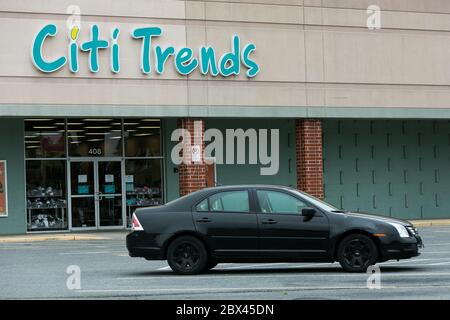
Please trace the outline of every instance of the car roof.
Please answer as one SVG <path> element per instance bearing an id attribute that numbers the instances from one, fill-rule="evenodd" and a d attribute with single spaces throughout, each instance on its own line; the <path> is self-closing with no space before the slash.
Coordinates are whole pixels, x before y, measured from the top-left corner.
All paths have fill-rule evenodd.
<path id="1" fill-rule="evenodd" d="M 287 186 L 280 185 L 260 184 L 244 184 L 240 185 L 224 185 L 212 187 L 208 187 L 201 190 L 223 190 L 241 188 L 271 188 L 280 189 L 291 190 L 294 188 Z"/>

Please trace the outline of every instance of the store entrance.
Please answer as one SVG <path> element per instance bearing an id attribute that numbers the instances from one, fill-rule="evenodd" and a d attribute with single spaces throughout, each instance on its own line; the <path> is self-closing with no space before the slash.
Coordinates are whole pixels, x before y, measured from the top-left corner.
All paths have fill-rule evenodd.
<path id="1" fill-rule="evenodd" d="M 125 227 L 124 220 L 124 209 L 122 175 L 123 169 L 123 161 L 120 159 L 110 159 L 103 158 L 99 159 L 91 159 L 69 160 L 69 179 L 70 183 L 69 196 L 69 209 L 70 228 L 74 230 L 117 228 L 121 228 Z"/>

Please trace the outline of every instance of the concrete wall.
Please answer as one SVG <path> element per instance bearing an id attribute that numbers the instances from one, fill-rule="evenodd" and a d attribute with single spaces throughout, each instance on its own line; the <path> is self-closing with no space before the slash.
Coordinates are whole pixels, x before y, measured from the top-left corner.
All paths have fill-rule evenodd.
<path id="1" fill-rule="evenodd" d="M 25 1 L 0 0 L 0 38 L 3 44 L 0 48 L 0 115 L 39 114 L 50 114 L 64 104 L 68 113 L 125 116 L 127 112 L 137 114 L 151 114 L 158 107 L 158 116 L 174 116 L 188 113 L 194 107 L 197 116 L 227 116 L 225 108 L 239 106 L 243 109 L 242 116 L 266 115 L 285 116 L 298 109 L 308 107 L 305 117 L 319 109 L 322 116 L 335 115 L 332 108 L 350 107 L 371 108 L 372 116 L 386 115 L 385 107 L 416 109 L 425 108 L 446 109 L 450 98 L 450 66 L 447 62 L 450 52 L 450 2 L 437 0 L 276 0 L 189 1 L 167 0 L 135 0 L 132 5 L 120 0 L 78 1 L 69 0 Z M 252 56 L 261 66 L 261 72 L 250 81 L 243 73 L 235 78 L 202 76 L 197 70 L 188 77 L 179 76 L 170 65 L 164 75 L 145 75 L 140 72 L 139 63 L 141 41 L 133 40 L 129 35 L 133 27 L 158 24 L 165 32 L 155 43 L 162 45 L 187 46 L 195 49 L 205 45 L 214 46 L 218 53 L 229 51 L 232 34 L 240 34 L 243 43 L 252 42 L 258 47 Z M 75 75 L 70 73 L 67 66 L 52 74 L 43 74 L 34 68 L 30 56 L 30 48 L 34 35 L 44 25 L 51 22 L 59 26 L 59 34 L 47 42 L 44 53 L 52 57 L 65 53 L 67 48 L 66 9 L 69 4 L 80 5 L 82 26 L 79 42 L 88 39 L 90 26 L 96 22 L 100 27 L 100 37 L 107 37 L 112 27 L 117 26 L 121 29 L 120 39 L 122 62 L 120 73 L 113 75 L 109 69 L 109 51 L 100 53 L 100 72 L 92 75 L 87 69 L 87 54 L 80 53 L 80 72 Z M 370 30 L 366 28 L 366 8 L 374 3 L 381 7 L 382 30 Z M 183 107 L 175 112 L 169 106 Z M 132 106 L 132 108 L 115 108 L 122 105 Z M 245 111 L 250 106 L 259 108 Z"/>
<path id="2" fill-rule="evenodd" d="M 0 234 L 17 234 L 26 232 L 25 186 L 24 167 L 24 147 L 23 143 L 24 135 L 23 119 L 0 118 L 0 160 L 7 160 L 8 217 L 0 217 Z"/>

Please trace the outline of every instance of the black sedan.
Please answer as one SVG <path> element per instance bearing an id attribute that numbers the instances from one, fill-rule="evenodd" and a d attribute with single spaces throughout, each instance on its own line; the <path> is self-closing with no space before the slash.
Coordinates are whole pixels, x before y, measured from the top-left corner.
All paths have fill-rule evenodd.
<path id="1" fill-rule="evenodd" d="M 151 260 L 167 260 L 173 271 L 179 274 L 197 274 L 212 268 L 221 262 L 331 262 L 338 261 L 345 270 L 351 272 L 365 272 L 369 266 L 392 259 L 405 259 L 418 256 L 422 242 L 415 228 L 409 222 L 380 216 L 342 211 L 316 198 L 292 188 L 266 185 L 247 185 L 208 188 L 195 192 L 161 206 L 135 210 L 132 220 L 132 231 L 127 237 L 127 248 L 131 257 L 141 257 Z"/>

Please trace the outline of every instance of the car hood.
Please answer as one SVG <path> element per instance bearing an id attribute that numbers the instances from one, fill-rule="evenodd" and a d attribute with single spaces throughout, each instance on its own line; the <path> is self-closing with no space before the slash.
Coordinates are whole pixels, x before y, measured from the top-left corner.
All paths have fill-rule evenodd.
<path id="1" fill-rule="evenodd" d="M 400 224 L 404 226 L 413 226 L 410 222 L 403 220 L 387 217 L 370 214 L 366 213 L 352 212 L 346 212 L 345 214 L 349 216 L 356 217 L 373 220 L 381 222 L 392 223 L 396 223 Z"/>

